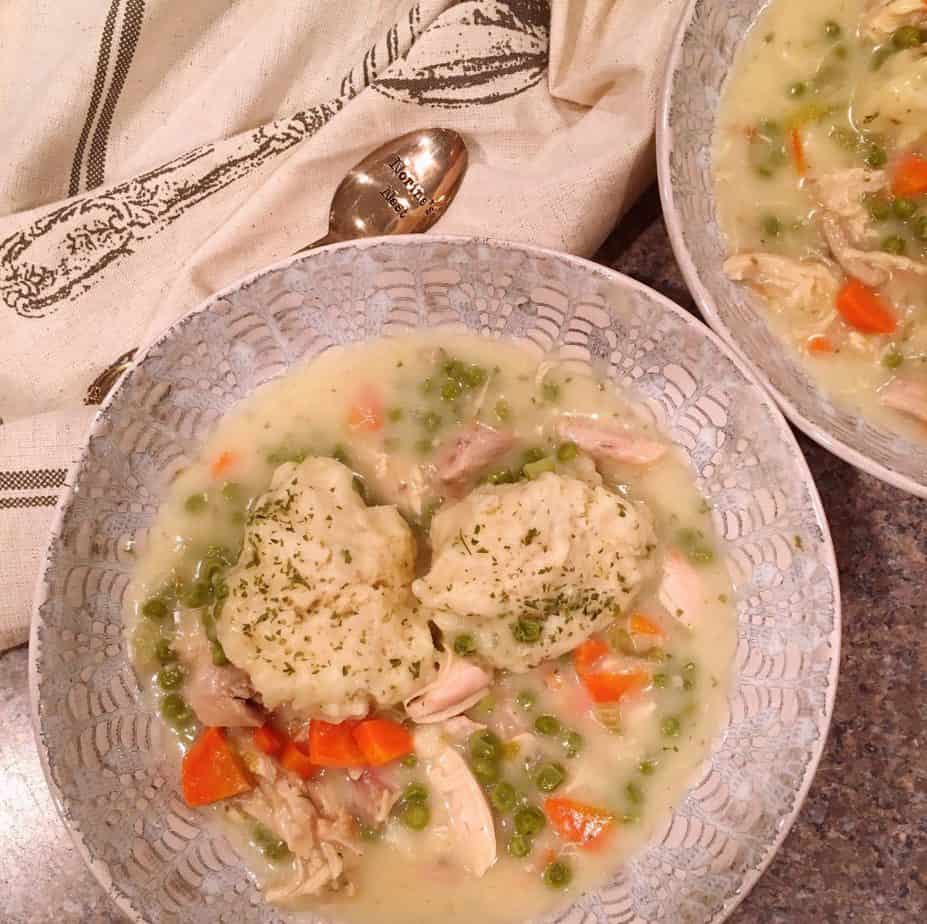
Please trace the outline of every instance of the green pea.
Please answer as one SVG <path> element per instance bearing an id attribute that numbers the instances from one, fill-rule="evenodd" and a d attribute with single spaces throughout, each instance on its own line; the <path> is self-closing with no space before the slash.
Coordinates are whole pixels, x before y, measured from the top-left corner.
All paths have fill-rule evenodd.
<path id="1" fill-rule="evenodd" d="M 892 348 L 881 358 L 881 365 L 886 368 L 893 369 L 897 368 L 904 362 L 904 355 L 896 349 Z"/>
<path id="2" fill-rule="evenodd" d="M 682 547 L 690 561 L 696 564 L 706 564 L 712 561 L 714 557 L 714 551 L 701 531 L 693 528 L 685 528 L 677 531 L 676 538 L 677 543 Z"/>
<path id="3" fill-rule="evenodd" d="M 532 847 L 532 843 L 529 837 L 517 834 L 510 839 L 507 847 L 508 853 L 515 858 L 525 858 L 531 853 Z"/>
<path id="4" fill-rule="evenodd" d="M 542 877 L 545 884 L 554 889 L 563 889 L 568 886 L 572 878 L 572 871 L 569 865 L 564 861 L 555 861 L 547 865 L 544 871 Z"/>
<path id="5" fill-rule="evenodd" d="M 285 841 L 281 839 L 277 839 L 261 847 L 261 852 L 265 858 L 273 862 L 280 862 L 290 857 L 290 851 Z"/>
<path id="6" fill-rule="evenodd" d="M 548 793 L 552 792 L 559 788 L 563 783 L 566 777 L 565 771 L 560 764 L 552 763 L 545 763 L 538 766 L 534 774 L 534 782 L 537 788 L 543 792 Z"/>
<path id="7" fill-rule="evenodd" d="M 534 708 L 536 704 L 536 697 L 532 692 L 525 690 L 518 693 L 516 697 L 516 702 L 519 707 L 526 710 L 530 710 Z"/>
<path id="8" fill-rule="evenodd" d="M 545 381 L 542 386 L 542 395 L 545 401 L 553 404 L 559 400 L 561 393 L 560 385 L 554 382 Z"/>
<path id="9" fill-rule="evenodd" d="M 677 737 L 680 732 L 680 722 L 678 718 L 674 716 L 669 716 L 661 723 L 661 730 L 664 735 L 668 737 Z"/>
<path id="10" fill-rule="evenodd" d="M 551 457 L 546 457 L 537 461 L 523 465 L 523 471 L 526 477 L 533 480 L 545 473 L 554 471 L 555 467 L 555 460 Z"/>
<path id="11" fill-rule="evenodd" d="M 917 203 L 912 200 L 907 198 L 900 197 L 893 200 L 892 205 L 892 209 L 894 213 L 899 219 L 908 220 L 914 216 L 918 208 Z"/>
<path id="12" fill-rule="evenodd" d="M 184 503 L 184 508 L 188 513 L 195 514 L 199 514 L 206 510 L 208 506 L 208 495 L 204 492 L 196 494 L 190 495 Z"/>
<path id="13" fill-rule="evenodd" d="M 916 218 L 912 228 L 915 238 L 920 241 L 927 241 L 927 215 L 921 215 Z"/>
<path id="14" fill-rule="evenodd" d="M 501 755 L 501 743 L 497 735 L 487 729 L 483 729 L 472 734 L 468 740 L 468 746 L 471 756 L 475 758 L 484 758 L 492 760 L 498 760 Z"/>
<path id="15" fill-rule="evenodd" d="M 503 399 L 499 399 L 496 403 L 494 409 L 497 419 L 501 422 L 507 421 L 511 415 L 511 409 L 509 403 Z"/>
<path id="16" fill-rule="evenodd" d="M 229 660 L 224 651 L 224 649 L 218 640 L 211 641 L 211 656 L 213 664 L 220 667 L 229 664 Z"/>
<path id="17" fill-rule="evenodd" d="M 205 581 L 195 581 L 187 590 L 183 595 L 181 599 L 184 605 L 191 608 L 198 608 L 204 606 L 208 601 L 210 597 L 210 589 L 208 585 Z"/>
<path id="18" fill-rule="evenodd" d="M 625 793 L 629 802 L 633 805 L 640 805 L 643 801 L 643 794 L 639 786 L 633 782 L 628 782 L 625 787 Z"/>
<path id="19" fill-rule="evenodd" d="M 442 370 L 448 377 L 463 380 L 466 374 L 466 368 L 463 362 L 453 358 L 445 361 L 442 366 Z"/>
<path id="20" fill-rule="evenodd" d="M 521 618 L 511 625 L 512 633 L 516 641 L 525 644 L 534 644 L 539 640 L 542 632 L 542 625 L 539 621 L 525 618 Z"/>
<path id="21" fill-rule="evenodd" d="M 652 677 L 652 683 L 655 688 L 663 688 L 667 687 L 669 680 L 668 676 L 664 673 L 655 673 Z"/>
<path id="22" fill-rule="evenodd" d="M 170 722 L 179 724 L 187 722 L 193 716 L 185 700 L 178 693 L 169 693 L 163 697 L 161 704 L 161 713 L 164 718 Z"/>
<path id="23" fill-rule="evenodd" d="M 579 450 L 575 442 L 567 441 L 562 443 L 558 446 L 556 454 L 559 461 L 564 462 L 568 462 L 576 458 Z"/>
<path id="24" fill-rule="evenodd" d="M 163 690 L 168 691 L 178 690 L 182 685 L 184 679 L 185 673 L 181 666 L 175 664 L 164 667 L 158 672 L 157 679 L 158 686 Z"/>
<path id="25" fill-rule="evenodd" d="M 651 775 L 657 770 L 657 763 L 653 760 L 642 760 L 638 765 L 639 772 L 644 775 Z"/>
<path id="26" fill-rule="evenodd" d="M 238 503 L 242 500 L 243 492 L 242 487 L 238 482 L 225 482 L 221 490 L 222 497 L 227 501 L 231 503 Z"/>
<path id="27" fill-rule="evenodd" d="M 440 393 L 443 400 L 448 401 L 456 400 L 461 394 L 463 387 L 459 381 L 454 379 L 446 379 L 442 385 Z"/>
<path id="28" fill-rule="evenodd" d="M 915 47 L 922 43 L 921 33 L 918 27 L 909 25 L 899 27 L 892 35 L 891 40 L 895 48 L 900 49 L 907 49 Z"/>
<path id="29" fill-rule="evenodd" d="M 885 221 L 890 217 L 892 210 L 892 203 L 885 196 L 875 193 L 871 193 L 863 195 L 863 202 L 869 213 L 872 218 L 877 221 Z"/>
<path id="30" fill-rule="evenodd" d="M 479 782 L 484 785 L 489 785 L 498 781 L 501 774 L 501 770 L 498 759 L 494 759 L 487 757 L 477 757 L 472 760 L 471 765 L 471 769 L 474 775 Z"/>
<path id="31" fill-rule="evenodd" d="M 162 638 L 157 641 L 155 648 L 155 656 L 160 663 L 165 664 L 175 661 L 177 657 L 169 639 Z"/>
<path id="32" fill-rule="evenodd" d="M 534 726 L 535 730 L 540 734 L 548 736 L 559 734 L 562 729 L 562 725 L 557 717 L 549 714 L 542 714 L 535 719 Z"/>
<path id="33" fill-rule="evenodd" d="M 782 223 L 775 215 L 768 215 L 763 218 L 762 223 L 763 232 L 768 236 L 778 238 L 782 232 Z"/>
<path id="34" fill-rule="evenodd" d="M 492 484 L 508 484 L 518 482 L 518 475 L 510 469 L 503 469 L 489 474 L 486 478 L 487 483 Z"/>
<path id="35" fill-rule="evenodd" d="M 380 841 L 383 835 L 383 831 L 381 827 L 370 826 L 363 823 L 358 823 L 358 831 L 361 839 L 369 843 L 374 843 Z"/>
<path id="36" fill-rule="evenodd" d="M 472 365 L 465 368 L 463 379 L 466 385 L 470 388 L 476 388 L 480 386 L 486 381 L 487 373 L 483 367 L 476 365 Z"/>
<path id="37" fill-rule="evenodd" d="M 513 810 L 517 801 L 517 794 L 515 788 L 509 783 L 505 781 L 500 781 L 493 786 L 490 793 L 490 800 L 493 807 L 502 814 L 507 814 Z"/>
<path id="38" fill-rule="evenodd" d="M 527 837 L 532 837 L 539 833 L 545 827 L 546 821 L 544 814 L 536 806 L 527 806 L 516 811 L 514 818 L 514 826 L 517 834 Z"/>
<path id="39" fill-rule="evenodd" d="M 884 148 L 876 144 L 870 144 L 865 155 L 865 161 L 868 166 L 875 169 L 880 168 L 886 164 L 887 160 L 887 154 Z"/>
<path id="40" fill-rule="evenodd" d="M 413 752 L 401 758 L 400 763 L 404 768 L 413 768 L 417 766 L 418 762 L 418 758 Z"/>
<path id="41" fill-rule="evenodd" d="M 842 28 L 835 20 L 829 20 L 824 23 L 824 32 L 827 37 L 834 39 L 839 37 L 842 33 Z"/>
<path id="42" fill-rule="evenodd" d="M 427 801 L 429 793 L 427 787 L 422 783 L 418 781 L 413 781 L 408 784 L 403 794 L 403 800 L 407 802 L 423 802 Z"/>
<path id="43" fill-rule="evenodd" d="M 141 612 L 144 617 L 151 619 L 160 620 L 165 618 L 169 614 L 169 609 L 168 605 L 162 597 L 151 597 L 142 604 Z"/>
<path id="44" fill-rule="evenodd" d="M 525 465 L 533 463 L 541 460 L 545 457 L 545 453 L 543 449 L 536 447 L 532 447 L 525 450 L 522 456 L 522 461 Z"/>
<path id="45" fill-rule="evenodd" d="M 890 235 L 883 239 L 881 246 L 882 250 L 889 254 L 898 255 L 903 255 L 906 250 L 906 242 L 900 235 Z"/>
<path id="46" fill-rule="evenodd" d="M 582 735 L 575 731 L 570 730 L 565 736 L 562 742 L 562 745 L 568 757 L 572 758 L 577 756 L 583 748 L 584 742 Z"/>
<path id="47" fill-rule="evenodd" d="M 805 95 L 807 91 L 807 84 L 803 81 L 798 81 L 789 85 L 788 90 L 788 95 L 794 98 L 799 98 Z"/>
<path id="48" fill-rule="evenodd" d="M 476 644 L 474 638 L 468 634 L 461 634 L 456 636 L 453 642 L 453 650 L 457 655 L 464 656 L 472 654 L 476 651 Z"/>
<path id="49" fill-rule="evenodd" d="M 441 417 L 436 412 L 430 411 L 422 415 L 421 419 L 421 423 L 425 430 L 431 433 L 437 432 L 441 425 Z"/>
<path id="50" fill-rule="evenodd" d="M 408 829 L 419 831 L 427 827 L 430 820 L 430 811 L 427 805 L 423 802 L 414 801 L 404 804 L 400 813 L 400 820 Z"/>
<path id="51" fill-rule="evenodd" d="M 834 126 L 829 133 L 829 137 L 840 147 L 849 151 L 856 151 L 859 146 L 859 137 L 856 133 L 850 129 L 842 126 Z"/>

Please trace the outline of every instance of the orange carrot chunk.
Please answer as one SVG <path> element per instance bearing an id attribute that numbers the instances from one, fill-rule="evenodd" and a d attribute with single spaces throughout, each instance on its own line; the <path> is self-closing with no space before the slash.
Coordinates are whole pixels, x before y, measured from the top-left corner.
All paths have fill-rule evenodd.
<path id="1" fill-rule="evenodd" d="M 631 635 L 640 636 L 644 636 L 653 639 L 665 640 L 667 636 L 662 627 L 650 618 L 640 613 L 633 613 L 629 620 L 629 631 Z"/>
<path id="2" fill-rule="evenodd" d="M 592 670 L 596 663 L 602 659 L 608 652 L 608 646 L 604 641 L 594 638 L 589 638 L 577 647 L 573 653 L 573 663 L 577 674 L 581 677 Z"/>
<path id="3" fill-rule="evenodd" d="M 927 157 L 919 154 L 910 153 L 903 156 L 895 165 L 892 176 L 892 191 L 895 196 L 904 198 L 921 196 L 927 193 Z"/>
<path id="4" fill-rule="evenodd" d="M 265 754 L 270 756 L 274 756 L 280 753 L 284 747 L 285 741 L 284 737 L 269 724 L 265 724 L 259 728 L 255 729 L 253 733 L 253 741 L 256 748 Z"/>
<path id="5" fill-rule="evenodd" d="M 856 279 L 851 277 L 843 285 L 838 292 L 836 299 L 836 308 L 845 321 L 851 326 L 862 332 L 883 334 L 893 332 L 896 328 L 897 322 L 890 306 L 875 290 Z"/>
<path id="6" fill-rule="evenodd" d="M 183 797 L 189 806 L 202 806 L 238 795 L 251 790 L 254 784 L 248 771 L 240 757 L 229 744 L 222 728 L 210 727 L 203 730 L 183 759 L 181 778 Z"/>
<path id="7" fill-rule="evenodd" d="M 549 797 L 544 804 L 544 811 L 552 827 L 563 840 L 577 844 L 587 849 L 599 846 L 607 836 L 615 821 L 614 816 L 606 810 L 564 797 Z"/>
<path id="8" fill-rule="evenodd" d="M 649 682 L 649 674 L 643 670 L 635 670 L 625 673 L 599 672 L 590 672 L 582 676 L 582 682 L 594 702 L 599 703 L 617 702 L 627 696 L 640 692 Z"/>
<path id="9" fill-rule="evenodd" d="M 210 466 L 210 473 L 213 478 L 218 478 L 224 475 L 234 466 L 238 459 L 238 455 L 230 451 L 223 451 L 213 461 Z"/>
<path id="10" fill-rule="evenodd" d="M 384 412 L 382 398 L 378 389 L 371 385 L 365 385 L 360 389 L 350 407 L 348 414 L 348 424 L 352 429 L 373 432 L 381 429 L 384 421 Z"/>
<path id="11" fill-rule="evenodd" d="M 365 766 L 364 758 L 353 735 L 357 722 L 352 720 L 347 720 L 335 725 L 318 719 L 310 722 L 309 755 L 313 763 L 318 766 L 347 768 Z"/>
<path id="12" fill-rule="evenodd" d="M 405 726 L 387 719 L 369 719 L 360 722 L 353 730 L 353 738 L 367 766 L 380 766 L 400 758 L 412 752 L 414 747 L 411 733 Z"/>
<path id="13" fill-rule="evenodd" d="M 810 336 L 806 342 L 807 349 L 810 353 L 819 355 L 826 354 L 834 353 L 834 347 L 832 341 L 827 337 L 820 334 Z"/>
<path id="14" fill-rule="evenodd" d="M 805 177 L 807 170 L 807 163 L 801 135 L 797 128 L 793 128 L 789 134 L 789 148 L 794 165 L 799 176 Z"/>
<path id="15" fill-rule="evenodd" d="M 281 766 L 305 780 L 313 778 L 318 771 L 318 767 L 313 763 L 309 755 L 291 740 L 284 743 L 279 758 Z"/>

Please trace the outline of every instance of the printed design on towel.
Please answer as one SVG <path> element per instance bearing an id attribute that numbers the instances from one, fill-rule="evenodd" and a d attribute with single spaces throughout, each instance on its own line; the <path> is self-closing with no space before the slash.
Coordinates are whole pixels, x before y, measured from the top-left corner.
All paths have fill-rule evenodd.
<path id="1" fill-rule="evenodd" d="M 548 64 L 550 8 L 547 0 L 463 0 L 447 11 L 430 27 L 421 41 L 385 75 L 373 84 L 373 88 L 384 95 L 400 101 L 444 108 L 461 108 L 495 103 L 526 91 L 538 83 L 546 72 Z"/>
<path id="2" fill-rule="evenodd" d="M 9 497 L 0 497 L 0 510 L 20 508 L 29 508 L 55 506 L 58 500 L 57 496 L 49 495 L 41 495 L 37 496 Z"/>
<path id="3" fill-rule="evenodd" d="M 69 195 L 74 196 L 80 191 L 82 167 L 87 166 L 84 188 L 91 189 L 102 185 L 105 171 L 106 151 L 112 121 L 138 42 L 144 17 L 144 0 L 112 0 L 103 28 L 95 76 L 86 118 L 76 149 L 70 177 Z M 110 68 L 113 38 L 118 18 L 120 35 L 114 64 Z M 92 131 L 93 135 L 85 165 L 85 156 Z M 104 89 L 107 93 L 101 109 L 100 103 L 104 96 Z"/>
<path id="4" fill-rule="evenodd" d="M 21 491 L 56 488 L 64 485 L 68 469 L 40 469 L 34 470 L 0 471 L 0 491 Z"/>

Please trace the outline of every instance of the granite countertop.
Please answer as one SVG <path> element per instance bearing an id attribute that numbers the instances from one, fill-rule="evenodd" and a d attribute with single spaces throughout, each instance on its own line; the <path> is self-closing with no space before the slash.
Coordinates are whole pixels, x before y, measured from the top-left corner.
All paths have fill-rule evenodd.
<path id="1" fill-rule="evenodd" d="M 927 920 L 927 644 L 924 640 L 927 587 L 927 504 L 859 472 L 806 439 L 800 438 L 831 524 L 843 590 L 843 645 L 840 682 L 830 736 L 817 774 L 799 819 L 765 875 L 730 919 L 731 924 L 892 924 Z M 56 814 L 42 776 L 29 723 L 26 647 L 0 655 L 0 921 L 4 924 L 49 924 L 63 922 L 114 924 L 122 919 L 82 862 Z M 691 310 L 695 308 L 672 256 L 654 191 L 650 192 L 604 245 L 597 259 L 650 285 Z"/>

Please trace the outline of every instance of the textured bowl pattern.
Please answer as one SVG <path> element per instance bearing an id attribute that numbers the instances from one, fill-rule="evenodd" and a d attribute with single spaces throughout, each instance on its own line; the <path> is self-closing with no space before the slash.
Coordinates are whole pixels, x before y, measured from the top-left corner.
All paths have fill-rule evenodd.
<path id="1" fill-rule="evenodd" d="M 133 565 L 125 544 L 143 541 L 169 477 L 193 458 L 202 439 L 226 411 L 256 388 L 330 345 L 447 324 L 492 337 L 516 337 L 596 365 L 638 397 L 689 458 L 725 541 L 738 594 L 739 643 L 724 728 L 682 803 L 652 842 L 604 886 L 548 920 L 621 924 L 721 921 L 761 873 L 799 810 L 823 746 L 835 691 L 839 649 L 839 592 L 829 532 L 808 470 L 787 425 L 764 391 L 710 332 L 670 302 L 624 277 L 571 257 L 514 245 L 449 238 L 398 238 L 323 249 L 265 271 L 214 298 L 155 343 L 101 409 L 54 531 L 33 624 L 32 679 L 37 736 L 51 789 L 80 850 L 113 898 L 135 921 L 268 923 L 288 918 L 265 904 L 228 842 L 181 801 L 176 780 L 158 762 L 159 721 L 147 709 L 123 643 L 122 603 Z"/>
<path id="2" fill-rule="evenodd" d="M 688 284 L 709 323 L 740 353 L 772 388 L 785 413 L 813 439 L 853 465 L 914 494 L 927 497 L 927 444 L 915 443 L 890 430 L 865 421 L 842 405 L 835 404 L 818 386 L 793 350 L 772 331 L 766 322 L 767 310 L 761 298 L 727 279 L 721 268 L 727 253 L 716 214 L 711 154 L 722 90 L 742 38 L 768 4 L 768 0 L 693 0 L 671 55 L 658 123 L 658 163 L 664 212 L 674 251 Z"/>

